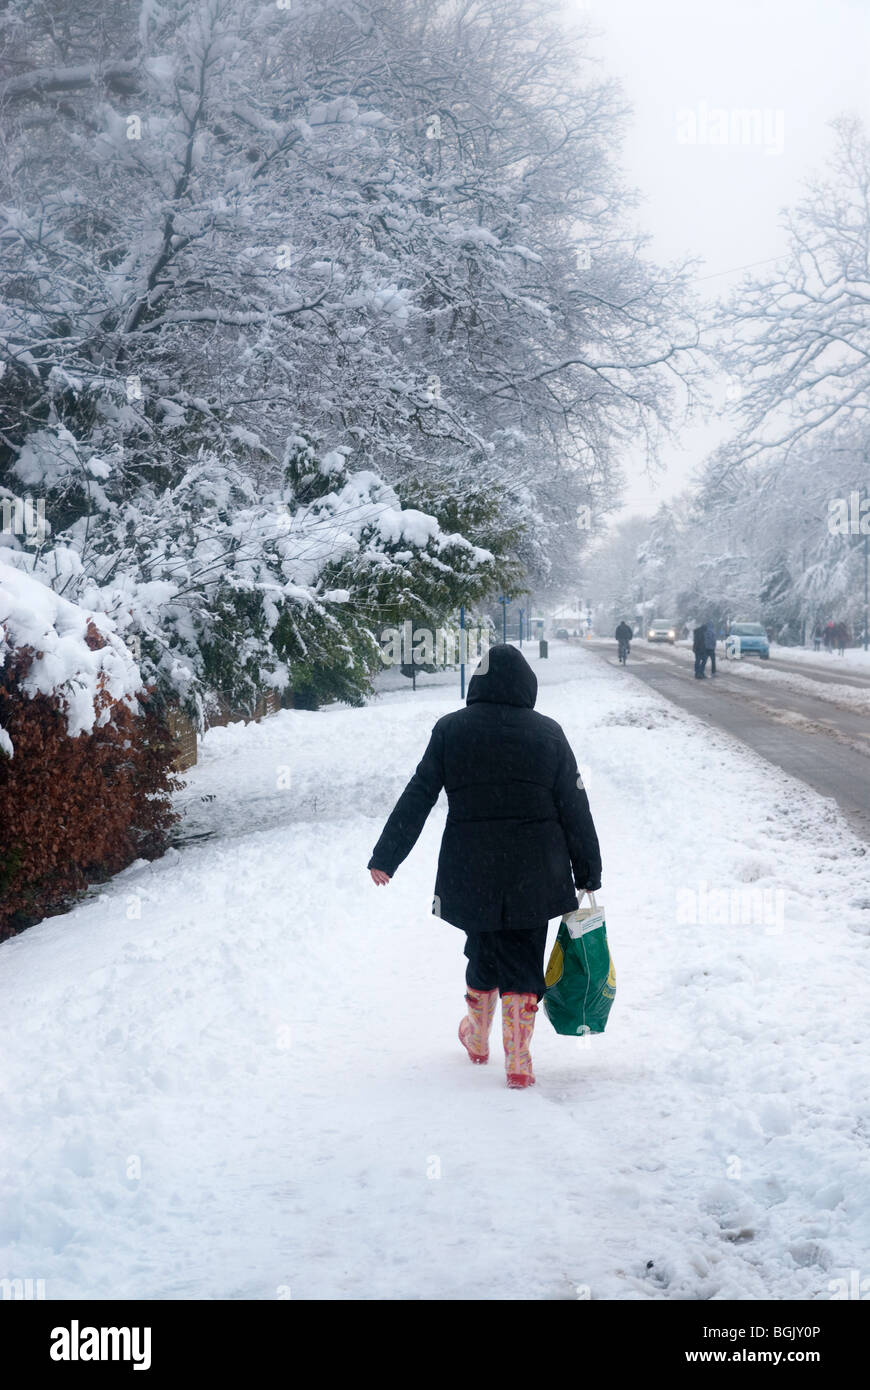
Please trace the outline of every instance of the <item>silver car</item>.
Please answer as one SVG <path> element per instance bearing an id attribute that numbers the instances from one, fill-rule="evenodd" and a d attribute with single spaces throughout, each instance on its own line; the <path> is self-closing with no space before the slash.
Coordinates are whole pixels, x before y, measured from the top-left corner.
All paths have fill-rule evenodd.
<path id="1" fill-rule="evenodd" d="M 647 639 L 651 642 L 667 642 L 673 645 L 676 639 L 676 625 L 668 620 L 655 619 L 650 622 L 647 631 Z"/>

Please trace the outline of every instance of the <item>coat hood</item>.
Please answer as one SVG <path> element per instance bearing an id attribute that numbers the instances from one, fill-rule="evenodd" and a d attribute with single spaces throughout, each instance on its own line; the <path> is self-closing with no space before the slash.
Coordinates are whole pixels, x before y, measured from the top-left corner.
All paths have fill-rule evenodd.
<path id="1" fill-rule="evenodd" d="M 522 654 L 514 646 L 500 644 L 489 648 L 469 684 L 466 703 L 484 702 L 534 708 L 537 692 L 537 679 L 534 672 Z"/>

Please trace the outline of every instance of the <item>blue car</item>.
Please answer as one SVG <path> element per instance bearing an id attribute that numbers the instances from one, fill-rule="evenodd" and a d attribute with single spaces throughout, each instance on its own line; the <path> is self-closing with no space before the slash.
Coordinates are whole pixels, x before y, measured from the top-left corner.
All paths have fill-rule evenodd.
<path id="1" fill-rule="evenodd" d="M 766 631 L 762 624 L 751 622 L 737 622 L 730 625 L 729 636 L 738 637 L 740 641 L 741 655 L 755 654 L 765 660 L 769 659 L 769 644 Z"/>

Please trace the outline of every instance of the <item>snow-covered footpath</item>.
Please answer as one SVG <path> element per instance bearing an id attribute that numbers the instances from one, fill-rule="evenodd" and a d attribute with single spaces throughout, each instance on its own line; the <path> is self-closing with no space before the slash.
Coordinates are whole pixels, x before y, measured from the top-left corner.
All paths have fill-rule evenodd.
<path id="1" fill-rule="evenodd" d="M 606 1036 L 577 1042 L 556 1036 L 541 1013 L 533 1047 L 539 1085 L 531 1092 L 507 1091 L 497 1049 L 489 1068 L 470 1067 L 455 1035 L 463 1004 L 462 934 L 429 915 L 444 798 L 391 886 L 376 890 L 364 868 L 383 819 L 422 751 L 432 722 L 459 701 L 456 679 L 385 694 L 365 709 L 283 713 L 258 725 L 211 731 L 184 794 L 186 843 L 154 865 L 137 864 L 79 907 L 0 946 L 3 1077 L 0 1104 L 0 1278 L 44 1279 L 46 1297 L 196 1298 L 830 1299 L 840 1280 L 870 1276 L 870 1052 L 867 1037 L 870 895 L 869 861 L 832 806 L 581 649 L 553 649 L 550 662 L 533 660 L 542 683 L 537 707 L 562 722 L 584 769 L 604 854 L 604 892 L 619 991 Z M 709 920 L 720 888 L 735 889 L 736 921 Z"/>

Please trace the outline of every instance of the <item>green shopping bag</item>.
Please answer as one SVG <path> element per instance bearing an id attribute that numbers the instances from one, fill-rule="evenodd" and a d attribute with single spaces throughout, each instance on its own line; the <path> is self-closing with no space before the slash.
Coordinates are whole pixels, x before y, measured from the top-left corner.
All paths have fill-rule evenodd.
<path id="1" fill-rule="evenodd" d="M 604 1032 L 615 995 L 616 985 L 614 967 L 607 940 L 604 908 L 597 906 L 594 895 L 589 893 L 591 908 L 579 908 L 562 919 L 545 974 L 546 990 L 543 1002 L 544 1011 L 558 1034 L 574 1035 Z"/>

